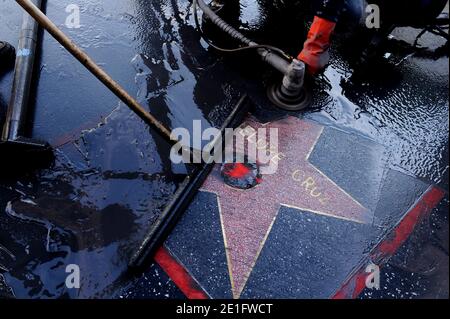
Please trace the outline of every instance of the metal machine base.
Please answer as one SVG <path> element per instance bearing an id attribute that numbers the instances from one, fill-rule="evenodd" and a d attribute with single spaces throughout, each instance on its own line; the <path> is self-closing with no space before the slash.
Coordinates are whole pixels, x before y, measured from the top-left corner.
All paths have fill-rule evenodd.
<path id="1" fill-rule="evenodd" d="M 292 93 L 287 91 L 283 88 L 281 83 L 274 83 L 268 87 L 267 93 L 268 99 L 278 107 L 284 110 L 291 111 L 299 111 L 304 109 L 311 105 L 312 101 L 312 97 L 304 87 L 298 92 Z"/>

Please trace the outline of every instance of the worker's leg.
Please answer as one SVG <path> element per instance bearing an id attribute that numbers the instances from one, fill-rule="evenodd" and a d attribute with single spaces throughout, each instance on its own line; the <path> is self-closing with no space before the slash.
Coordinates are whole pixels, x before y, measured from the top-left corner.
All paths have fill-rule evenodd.
<path id="1" fill-rule="evenodd" d="M 360 60 L 363 62 L 371 61 L 374 57 L 379 56 L 383 53 L 383 43 L 386 43 L 388 36 L 396 27 L 407 26 L 422 28 L 434 24 L 436 18 L 442 11 L 446 4 L 447 0 L 398 0 L 394 1 L 390 0 L 372 0 L 373 3 L 379 6 L 381 22 L 380 29 L 372 29 L 367 32 L 370 34 L 370 40 L 362 52 Z"/>
<path id="2" fill-rule="evenodd" d="M 380 12 L 380 18 L 383 29 L 390 29 L 393 25 L 398 26 L 409 26 L 424 27 L 432 23 L 435 18 L 442 12 L 448 0 L 369 0 L 345 0 L 345 4 L 342 10 L 338 12 L 339 16 L 339 24 L 343 26 L 352 28 L 358 25 L 365 25 L 365 20 L 368 14 L 366 11 L 368 5 L 373 4 L 378 5 Z"/>
<path id="3" fill-rule="evenodd" d="M 366 9 L 368 5 L 368 2 L 364 0 L 345 0 L 344 8 L 341 13 L 339 18 L 340 26 L 347 29 L 352 29 L 355 27 L 359 27 L 364 25 L 365 19 L 366 15 L 367 17 Z"/>
<path id="4" fill-rule="evenodd" d="M 401 26 L 424 27 L 433 23 L 434 19 L 442 12 L 448 0 L 398 0 L 394 1 L 390 0 L 374 0 L 374 2 L 380 6 L 382 21 L 385 24 L 389 24 L 397 26 Z"/>

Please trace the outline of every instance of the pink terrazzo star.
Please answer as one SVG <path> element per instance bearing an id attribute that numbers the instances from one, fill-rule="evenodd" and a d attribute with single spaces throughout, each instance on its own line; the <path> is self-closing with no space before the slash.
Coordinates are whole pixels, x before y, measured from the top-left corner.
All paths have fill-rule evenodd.
<path id="1" fill-rule="evenodd" d="M 269 234 L 281 206 L 285 206 L 315 213 L 353 221 L 360 223 L 367 223 L 371 221 L 371 213 L 309 162 L 308 159 L 323 131 L 323 127 L 311 122 L 291 117 L 265 125 L 252 121 L 245 123 L 255 129 L 262 127 L 269 128 L 274 127 L 279 129 L 279 146 L 280 158 L 277 173 L 270 175 L 264 175 L 261 184 L 249 190 L 238 190 L 225 185 L 220 175 L 218 164 L 203 186 L 202 191 L 215 193 L 217 195 L 230 277 L 234 297 L 239 298 Z"/>

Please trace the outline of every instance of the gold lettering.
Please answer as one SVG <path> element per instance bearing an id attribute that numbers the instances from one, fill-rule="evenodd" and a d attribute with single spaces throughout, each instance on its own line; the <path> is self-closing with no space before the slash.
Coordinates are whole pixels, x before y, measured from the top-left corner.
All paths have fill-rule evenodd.
<path id="1" fill-rule="evenodd" d="M 292 175 L 292 179 L 297 182 L 302 182 L 302 180 L 300 176 L 301 176 L 301 171 L 299 170 L 295 170 L 297 171 L 294 171 Z"/>
<path id="2" fill-rule="evenodd" d="M 308 177 L 301 185 L 304 187 L 306 191 L 310 191 L 312 187 L 313 188 L 315 186 L 315 182 L 313 178 L 312 177 Z"/>
<path id="3" fill-rule="evenodd" d="M 314 178 L 312 177 L 304 177 L 304 173 L 300 169 L 296 169 L 292 174 L 291 178 L 300 185 L 307 193 L 307 194 L 313 198 L 317 199 L 322 205 L 326 205 L 328 202 L 328 200 L 323 194 L 319 187 L 320 186 L 316 186 L 316 182 Z M 281 158 L 278 156 L 273 159 L 277 158 Z M 278 154 L 282 156 L 285 154 Z"/>
<path id="4" fill-rule="evenodd" d="M 323 194 L 322 193 L 317 191 L 317 187 L 314 187 L 311 191 L 310 193 L 312 197 L 318 198 L 319 197 Z"/>
<path id="5" fill-rule="evenodd" d="M 279 162 L 280 161 L 285 158 L 285 155 L 282 153 L 278 153 L 274 155 L 271 160 L 274 164 L 278 164 Z M 295 173 L 294 171 L 294 173 L 293 176 Z"/>

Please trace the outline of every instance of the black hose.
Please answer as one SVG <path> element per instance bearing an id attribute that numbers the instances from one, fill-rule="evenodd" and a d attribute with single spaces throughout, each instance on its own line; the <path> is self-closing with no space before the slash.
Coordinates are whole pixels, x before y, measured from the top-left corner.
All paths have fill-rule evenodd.
<path id="1" fill-rule="evenodd" d="M 244 51 L 249 50 L 260 49 L 264 49 L 276 52 L 282 56 L 283 56 L 288 60 L 292 60 L 293 58 L 280 49 L 276 47 L 269 45 L 264 44 L 260 45 L 252 45 L 241 47 L 231 49 L 219 47 L 209 40 L 204 34 L 199 22 L 199 18 L 197 12 L 197 2 L 198 1 L 194 0 L 193 3 L 194 18 L 197 30 L 202 34 L 204 39 L 208 44 L 208 45 L 217 50 L 228 53 L 235 53 Z"/>
<path id="2" fill-rule="evenodd" d="M 267 45 L 261 45 L 249 39 L 237 30 L 222 19 L 202 0 L 193 0 L 193 7 L 196 24 L 200 32 L 202 32 L 198 21 L 197 4 L 203 12 L 211 21 L 214 24 L 233 38 L 243 43 L 248 46 L 234 49 L 224 49 L 217 46 L 212 43 L 205 38 L 209 45 L 220 51 L 227 52 L 237 52 L 252 49 L 256 49 L 258 53 L 262 58 L 264 62 L 268 63 L 283 74 L 287 74 L 291 61 L 294 59 L 278 48 Z"/>
<path id="3" fill-rule="evenodd" d="M 215 25 L 228 34 L 233 38 L 249 46 L 257 46 L 258 44 L 248 38 L 222 19 L 202 0 L 193 0 L 200 8 L 204 13 Z"/>

